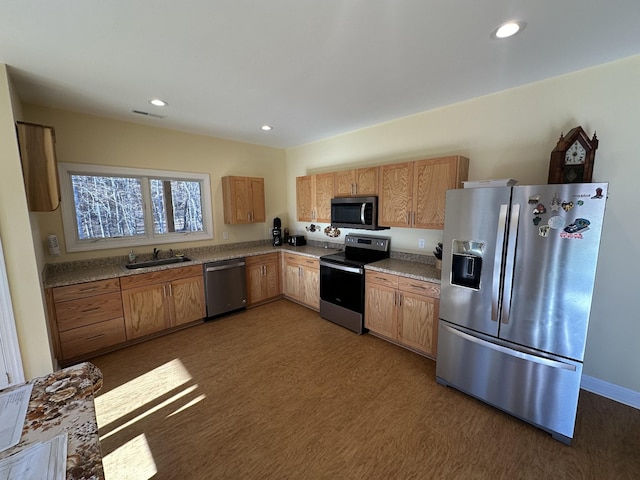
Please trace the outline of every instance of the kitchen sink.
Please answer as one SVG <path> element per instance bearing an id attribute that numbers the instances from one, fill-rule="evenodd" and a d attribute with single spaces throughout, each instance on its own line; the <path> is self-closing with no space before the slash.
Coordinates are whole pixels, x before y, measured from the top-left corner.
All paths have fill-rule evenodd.
<path id="1" fill-rule="evenodd" d="M 186 262 L 192 260 L 187 257 L 172 257 L 170 258 L 158 259 L 141 262 L 138 262 L 126 265 L 126 269 L 136 269 L 157 266 L 178 263 Z"/>

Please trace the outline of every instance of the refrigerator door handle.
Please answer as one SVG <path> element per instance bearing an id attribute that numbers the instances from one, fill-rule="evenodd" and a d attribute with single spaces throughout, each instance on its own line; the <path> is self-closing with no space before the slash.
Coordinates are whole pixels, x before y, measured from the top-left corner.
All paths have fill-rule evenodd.
<path id="1" fill-rule="evenodd" d="M 504 237 L 507 218 L 508 205 L 503 203 L 500 207 L 497 232 L 496 237 L 496 244 L 498 247 L 494 258 L 492 286 L 492 306 L 491 321 L 498 321 L 498 315 L 500 303 L 500 288 L 501 268 L 504 251 L 504 247 L 505 241 Z"/>
<path id="2" fill-rule="evenodd" d="M 503 289 L 503 296 L 501 318 L 501 323 L 505 324 L 509 323 L 511 300 L 511 294 L 515 263 L 515 254 L 518 231 L 519 218 L 520 212 L 520 204 L 512 204 L 511 217 L 509 224 L 509 230 L 507 244 L 507 252 L 505 260 L 505 271 Z"/>
<path id="3" fill-rule="evenodd" d="M 500 345 L 492 343 L 477 337 L 473 336 L 441 323 L 441 328 L 454 335 L 461 337 L 466 340 L 477 344 L 483 347 L 487 348 L 515 357 L 528 361 L 548 366 L 554 368 L 575 371 L 576 369 L 575 365 L 527 353 Z"/>

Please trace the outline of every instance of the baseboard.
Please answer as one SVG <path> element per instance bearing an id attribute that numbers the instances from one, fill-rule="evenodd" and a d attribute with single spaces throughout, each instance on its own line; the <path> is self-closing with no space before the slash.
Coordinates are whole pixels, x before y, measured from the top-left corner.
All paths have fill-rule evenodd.
<path id="1" fill-rule="evenodd" d="M 583 375 L 581 381 L 581 388 L 588 391 L 605 397 L 640 410 L 640 392 L 595 378 L 587 375 Z"/>

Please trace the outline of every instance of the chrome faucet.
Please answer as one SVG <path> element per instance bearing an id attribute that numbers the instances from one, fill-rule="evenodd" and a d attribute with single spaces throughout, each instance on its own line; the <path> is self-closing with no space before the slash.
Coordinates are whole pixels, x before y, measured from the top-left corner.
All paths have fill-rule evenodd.
<path id="1" fill-rule="evenodd" d="M 158 254 L 159 254 L 161 250 L 156 248 L 154 248 L 153 253 L 153 258 L 154 260 L 158 258 Z"/>

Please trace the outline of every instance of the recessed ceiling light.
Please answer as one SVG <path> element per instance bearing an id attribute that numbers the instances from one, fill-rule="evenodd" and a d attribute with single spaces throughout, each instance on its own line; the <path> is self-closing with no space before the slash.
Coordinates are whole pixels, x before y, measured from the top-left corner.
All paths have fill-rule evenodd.
<path id="1" fill-rule="evenodd" d="M 522 21 L 510 21 L 501 25 L 494 30 L 491 34 L 491 38 L 497 39 L 501 39 L 510 37 L 522 31 L 525 27 L 526 23 Z"/>
<path id="2" fill-rule="evenodd" d="M 261 130 L 266 131 L 270 131 L 274 128 L 269 125 L 262 125 L 261 128 Z"/>
<path id="3" fill-rule="evenodd" d="M 156 98 L 154 98 L 149 101 L 152 105 L 159 106 L 164 106 L 168 105 L 166 102 L 160 99 Z"/>

